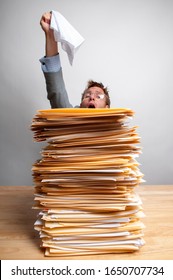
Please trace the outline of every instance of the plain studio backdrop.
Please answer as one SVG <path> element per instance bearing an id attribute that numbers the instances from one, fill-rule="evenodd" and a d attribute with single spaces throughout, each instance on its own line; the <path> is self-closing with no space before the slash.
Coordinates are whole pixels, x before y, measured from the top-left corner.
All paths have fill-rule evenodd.
<path id="1" fill-rule="evenodd" d="M 137 131 L 141 137 L 141 145 L 144 151 L 139 157 L 140 169 L 145 175 L 146 184 L 173 184 L 173 119 L 172 115 L 173 99 L 173 0 L 167 0 L 84 0 L 29 0 L 5 0 L 0 3 L 1 14 L 0 19 L 1 38 L 0 51 L 0 185 L 32 185 L 32 165 L 40 156 L 40 150 L 46 143 L 33 143 L 33 134 L 30 130 L 30 125 L 37 110 L 51 108 L 47 99 L 45 83 L 39 60 L 44 54 L 45 45 L 44 34 L 39 23 L 42 13 L 52 10 L 58 10 L 74 26 L 85 39 L 84 43 L 77 52 L 72 67 L 69 63 L 66 53 L 60 48 L 61 61 L 66 85 L 70 100 L 74 106 L 80 103 L 81 93 L 85 87 L 88 80 L 92 79 L 103 82 L 109 89 L 112 102 L 110 107 L 126 107 L 135 110 L 135 116 L 132 123 L 140 127 Z"/>

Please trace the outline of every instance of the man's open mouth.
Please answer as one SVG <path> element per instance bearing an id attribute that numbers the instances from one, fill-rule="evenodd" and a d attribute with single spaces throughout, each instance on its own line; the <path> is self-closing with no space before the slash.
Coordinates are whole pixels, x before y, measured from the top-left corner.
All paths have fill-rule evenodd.
<path id="1" fill-rule="evenodd" d="M 95 108 L 95 105 L 93 104 L 91 104 L 87 107 L 90 108 Z"/>

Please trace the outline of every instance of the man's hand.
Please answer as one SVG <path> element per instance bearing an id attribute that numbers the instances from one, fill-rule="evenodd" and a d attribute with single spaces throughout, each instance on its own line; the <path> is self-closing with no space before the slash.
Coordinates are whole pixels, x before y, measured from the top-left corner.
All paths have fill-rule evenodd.
<path id="1" fill-rule="evenodd" d="M 46 44 L 45 52 L 47 57 L 57 55 L 58 51 L 58 47 L 57 43 L 54 38 L 54 33 L 52 29 L 50 28 L 51 16 L 51 12 L 47 12 L 43 14 L 40 21 L 40 24 L 44 32 L 45 32 Z"/>
<path id="2" fill-rule="evenodd" d="M 46 34 L 50 32 L 51 31 L 52 33 L 52 30 L 50 28 L 51 16 L 51 12 L 46 12 L 48 13 L 44 13 L 41 18 L 40 23 L 41 26 L 43 30 Z"/>

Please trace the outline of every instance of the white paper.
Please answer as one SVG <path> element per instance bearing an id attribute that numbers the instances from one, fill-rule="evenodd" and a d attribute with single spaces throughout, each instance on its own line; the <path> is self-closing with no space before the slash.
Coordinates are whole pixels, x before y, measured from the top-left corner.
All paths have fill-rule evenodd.
<path id="1" fill-rule="evenodd" d="M 84 41 L 84 39 L 78 32 L 60 13 L 56 11 L 52 11 L 51 21 L 50 26 L 54 31 L 54 36 L 56 41 L 61 43 L 62 49 L 67 53 L 70 64 L 72 65 L 75 53 Z"/>

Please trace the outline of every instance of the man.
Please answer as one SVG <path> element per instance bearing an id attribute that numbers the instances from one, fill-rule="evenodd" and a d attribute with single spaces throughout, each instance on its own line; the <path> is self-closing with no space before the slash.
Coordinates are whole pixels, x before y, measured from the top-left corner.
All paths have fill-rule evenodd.
<path id="1" fill-rule="evenodd" d="M 40 61 L 42 65 L 42 69 L 45 77 L 46 83 L 47 93 L 48 93 L 47 97 L 49 100 L 52 108 L 68 108 L 72 107 L 69 101 L 68 95 L 65 86 L 63 78 L 62 70 L 58 50 L 58 45 L 54 38 L 53 30 L 51 28 L 50 30 L 51 13 L 49 12 L 42 15 L 40 22 L 40 24 L 45 34 L 45 56 Z M 82 95 L 80 106 L 75 107 L 88 108 L 110 108 L 110 100 L 108 91 L 106 87 L 102 83 L 98 83 L 94 81 L 90 80 L 87 85 L 87 86 Z"/>

